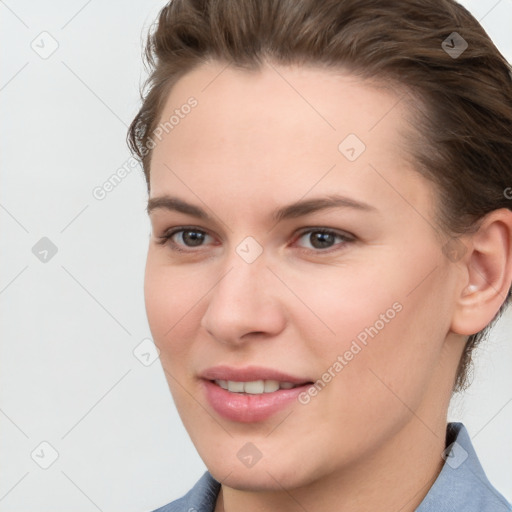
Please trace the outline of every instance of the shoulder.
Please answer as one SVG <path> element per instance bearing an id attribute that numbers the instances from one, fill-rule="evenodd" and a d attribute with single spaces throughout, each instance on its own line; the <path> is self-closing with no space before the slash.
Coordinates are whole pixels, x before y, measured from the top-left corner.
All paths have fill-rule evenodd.
<path id="1" fill-rule="evenodd" d="M 154 512 L 214 512 L 216 501 L 220 488 L 221 484 L 214 479 L 207 470 L 189 492 L 182 497 L 153 511 Z"/>

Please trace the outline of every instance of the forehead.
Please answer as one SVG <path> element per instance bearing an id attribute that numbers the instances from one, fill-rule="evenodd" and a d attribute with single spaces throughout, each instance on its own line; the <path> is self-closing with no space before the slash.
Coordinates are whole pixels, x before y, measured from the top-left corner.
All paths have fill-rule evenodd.
<path id="1" fill-rule="evenodd" d="M 311 67 L 265 65 L 258 71 L 241 70 L 219 62 L 210 62 L 186 74 L 175 84 L 166 102 L 160 118 L 160 126 L 164 126 L 153 152 L 150 176 L 152 195 L 171 191 L 177 186 L 184 190 L 178 176 L 186 176 L 189 189 L 213 192 L 221 186 L 223 194 L 235 198 L 243 187 L 253 195 L 264 194 L 277 202 L 284 192 L 289 200 L 295 200 L 320 183 L 324 190 L 342 185 L 345 190 L 365 188 L 365 194 L 380 193 L 384 183 L 375 173 L 403 172 L 402 180 L 416 181 L 404 156 L 402 132 L 408 130 L 407 109 L 401 93 L 377 83 L 367 83 L 345 71 Z M 185 108 L 191 97 L 197 102 L 193 108 Z"/>
<path id="2" fill-rule="evenodd" d="M 268 144 L 278 131 L 281 140 L 291 142 L 299 135 L 298 147 L 307 139 L 317 146 L 320 138 L 328 143 L 331 138 L 335 140 L 345 133 L 355 133 L 362 136 L 376 129 L 379 124 L 384 124 L 384 130 L 375 130 L 374 137 L 384 134 L 390 136 L 389 128 L 396 121 L 403 125 L 404 104 L 400 105 L 400 100 L 404 94 L 381 82 L 364 81 L 342 69 L 305 66 L 281 66 L 269 63 L 254 71 L 243 70 L 220 62 L 212 61 L 197 68 L 183 76 L 172 88 L 161 114 L 160 123 L 168 121 L 185 106 L 190 97 L 197 99 L 197 105 L 190 113 L 180 117 L 179 123 L 166 133 L 177 144 L 189 139 L 192 131 L 200 137 L 187 142 L 213 149 L 220 139 L 250 138 L 255 143 Z"/>

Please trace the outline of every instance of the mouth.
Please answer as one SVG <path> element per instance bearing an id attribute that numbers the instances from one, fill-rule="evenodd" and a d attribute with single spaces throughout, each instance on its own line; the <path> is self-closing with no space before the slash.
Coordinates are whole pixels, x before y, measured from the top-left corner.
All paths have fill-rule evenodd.
<path id="1" fill-rule="evenodd" d="M 215 413 L 228 420 L 243 423 L 262 422 L 278 412 L 288 408 L 293 404 L 298 405 L 297 400 L 298 395 L 307 390 L 314 382 L 270 369 L 259 367 L 236 368 L 221 366 L 209 369 L 200 375 L 203 389 L 207 401 Z"/>
<path id="2" fill-rule="evenodd" d="M 309 383 L 299 384 L 295 384 L 291 382 L 282 382 L 275 380 L 267 380 L 241 381 L 236 381 L 216 379 L 211 381 L 212 382 L 223 389 L 232 393 L 253 394 L 253 395 L 271 393 L 281 390 L 287 390 L 302 386 Z"/>

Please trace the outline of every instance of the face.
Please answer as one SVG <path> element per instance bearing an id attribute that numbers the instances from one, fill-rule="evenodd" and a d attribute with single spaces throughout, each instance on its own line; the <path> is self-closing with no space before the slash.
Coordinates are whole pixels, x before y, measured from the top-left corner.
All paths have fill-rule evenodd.
<path id="1" fill-rule="evenodd" d="M 393 438 L 411 428 L 411 411 L 426 422 L 437 421 L 457 362 L 447 347 L 454 292 L 454 274 L 433 228 L 435 192 L 405 158 L 401 134 L 406 124 L 406 107 L 391 90 L 371 86 L 348 74 L 323 69 L 267 66 L 257 72 L 241 71 L 212 61 L 180 78 L 168 98 L 161 119 L 168 127 L 158 132 L 150 169 L 151 234 L 145 276 L 145 301 L 148 320 L 177 409 L 196 448 L 213 476 L 238 489 L 276 489 L 306 485 L 353 466 L 390 448 Z"/>

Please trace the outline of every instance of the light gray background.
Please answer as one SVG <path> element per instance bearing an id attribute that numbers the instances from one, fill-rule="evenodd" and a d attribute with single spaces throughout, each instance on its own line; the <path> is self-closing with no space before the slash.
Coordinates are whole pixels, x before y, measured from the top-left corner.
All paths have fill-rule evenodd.
<path id="1" fill-rule="evenodd" d="M 0 290 L 1 325 L 0 440 L 0 512 L 72 510 L 76 512 L 113 511 L 149 511 L 184 494 L 205 470 L 177 415 L 158 359 L 147 367 L 132 352 L 150 333 L 144 310 L 143 277 L 150 225 L 144 211 L 147 195 L 141 169 L 134 169 L 103 201 L 91 194 L 131 157 L 125 144 L 126 128 L 139 107 L 138 87 L 145 74 L 141 59 L 141 41 L 164 1 L 81 0 L 44 2 L 13 0 L 0 1 L 2 71 L 0 77 L 2 186 L 0 190 L 1 253 Z M 487 474 L 496 487 L 512 502 L 512 319 L 510 313 L 497 326 L 490 341 L 479 349 L 475 383 L 464 397 L 453 402 L 450 419 L 466 423 Z M 505 56 L 512 61 L 512 0 L 463 1 L 481 22 Z M 31 249 L 45 236 L 57 247 L 57 254 L 42 263 Z M 44 441 L 59 453 L 56 461 L 46 470 L 39 465 L 51 462 L 52 451 Z M 57 50 L 44 59 L 30 45 L 45 53 L 58 43 Z"/>

